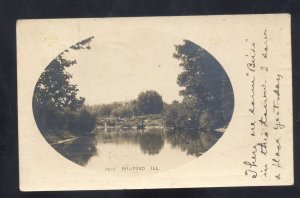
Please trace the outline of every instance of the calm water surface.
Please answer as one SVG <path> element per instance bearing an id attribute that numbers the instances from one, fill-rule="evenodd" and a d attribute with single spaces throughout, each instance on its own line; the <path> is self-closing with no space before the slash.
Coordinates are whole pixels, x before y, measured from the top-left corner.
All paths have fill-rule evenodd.
<path id="1" fill-rule="evenodd" d="M 203 135 L 194 137 L 183 133 L 168 132 L 163 129 L 131 130 L 114 130 L 99 130 L 94 134 L 80 137 L 75 140 L 53 146 L 57 151 L 70 160 L 82 166 L 96 170 L 117 171 L 124 172 L 124 167 L 145 167 L 146 172 L 150 170 L 152 166 L 159 170 L 166 170 L 183 164 L 198 157 L 208 149 L 216 140 Z"/>

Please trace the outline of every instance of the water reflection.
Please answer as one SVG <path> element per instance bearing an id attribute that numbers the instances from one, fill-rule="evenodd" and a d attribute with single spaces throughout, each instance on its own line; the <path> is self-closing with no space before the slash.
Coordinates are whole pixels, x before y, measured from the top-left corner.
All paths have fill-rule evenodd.
<path id="1" fill-rule="evenodd" d="M 203 133 L 205 132 L 199 134 L 174 132 L 173 131 L 170 131 L 166 132 L 166 137 L 167 141 L 171 144 L 173 148 L 179 148 L 183 151 L 188 155 L 193 155 L 197 157 L 201 156 L 201 155 L 214 145 L 218 139 L 217 135 L 213 133 L 207 134 L 209 133 Z"/>
<path id="2" fill-rule="evenodd" d="M 165 148 L 167 153 L 167 149 L 177 150 L 191 156 L 198 157 L 202 155 L 206 151 L 217 141 L 218 137 L 212 134 L 200 133 L 200 135 L 196 135 L 185 133 L 166 131 L 163 129 L 132 130 L 122 130 L 115 130 L 97 131 L 96 134 L 87 136 L 79 137 L 78 139 L 54 146 L 56 150 L 62 154 L 63 156 L 80 165 L 85 166 L 91 157 L 95 156 L 98 158 L 102 157 L 96 153 L 102 153 L 96 150 L 101 150 L 101 146 L 108 144 L 115 146 L 114 155 L 118 155 L 118 145 L 126 146 L 128 148 L 140 149 L 140 158 L 143 159 L 142 155 L 154 156 L 160 154 Z M 173 158 L 177 156 L 169 156 Z M 166 149 L 164 146 L 168 145 Z"/>
<path id="3" fill-rule="evenodd" d="M 140 142 L 140 148 L 144 154 L 154 155 L 158 154 L 163 147 L 164 145 L 164 136 L 163 131 L 158 131 L 154 129 L 150 131 L 151 132 L 141 134 L 139 144 Z"/>
<path id="4" fill-rule="evenodd" d="M 121 132 L 120 130 L 116 131 L 102 132 L 98 133 L 96 137 L 98 143 L 104 143 L 123 144 L 139 145 L 139 146 L 141 150 L 144 154 L 154 155 L 158 154 L 163 147 L 164 143 L 164 133 L 163 129 L 159 129 L 139 130 L 124 130 L 124 128 Z"/>
<path id="5" fill-rule="evenodd" d="M 94 135 L 90 135 L 86 136 L 83 136 L 71 141 L 66 142 L 66 143 L 54 145 L 53 146 L 58 152 L 68 159 L 82 166 L 85 166 L 88 162 L 91 157 L 97 155 L 97 151 L 96 146 L 97 143 Z"/>
<path id="6" fill-rule="evenodd" d="M 122 144 L 129 144 L 134 145 L 139 144 L 139 139 L 140 137 L 142 132 L 137 130 L 110 130 L 106 131 L 97 131 L 97 133 L 96 138 L 98 143 L 101 144 L 112 143 L 117 145 Z"/>

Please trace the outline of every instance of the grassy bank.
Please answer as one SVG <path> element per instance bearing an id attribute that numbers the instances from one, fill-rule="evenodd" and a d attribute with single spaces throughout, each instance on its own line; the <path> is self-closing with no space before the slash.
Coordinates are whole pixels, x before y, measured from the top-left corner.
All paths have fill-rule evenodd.
<path id="1" fill-rule="evenodd" d="M 63 143 L 69 140 L 74 140 L 79 137 L 72 134 L 72 133 L 66 130 L 61 130 L 63 131 L 56 132 L 52 131 L 48 131 L 48 132 L 43 134 L 43 135 L 45 138 L 49 143 L 49 144 L 53 145 Z"/>

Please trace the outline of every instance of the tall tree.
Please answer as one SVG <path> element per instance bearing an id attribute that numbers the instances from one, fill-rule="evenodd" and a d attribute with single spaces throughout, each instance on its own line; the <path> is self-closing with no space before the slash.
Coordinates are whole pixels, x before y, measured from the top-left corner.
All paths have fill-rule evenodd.
<path id="1" fill-rule="evenodd" d="M 65 58 L 66 53 L 70 52 L 69 50 L 65 50 L 54 59 L 51 62 L 46 68 L 38 80 L 34 91 L 32 105 L 33 103 L 33 112 L 38 126 L 42 132 L 43 132 L 50 128 L 58 129 L 65 125 L 66 128 L 66 122 L 68 122 L 68 118 L 67 114 L 70 114 L 70 112 L 75 111 L 83 105 L 85 98 L 77 96 L 79 90 L 78 90 L 77 86 L 69 82 L 72 77 L 72 75 L 66 71 L 66 68 L 76 64 L 76 60 L 69 60 Z M 72 46 L 71 46 L 70 50 L 90 49 L 89 44 L 94 37 L 91 37 Z"/>
<path id="2" fill-rule="evenodd" d="M 70 61 L 63 58 L 61 53 L 57 58 L 53 60 L 41 75 L 36 85 L 33 98 L 33 106 L 44 106 L 56 108 L 57 110 L 61 110 L 65 108 L 69 108 L 75 110 L 83 104 L 85 99 L 82 97 L 77 97 L 78 90 L 77 85 L 71 84 L 69 79 L 73 78 L 71 74 L 65 71 L 65 68 L 70 66 L 76 63 L 76 61 Z"/>
<path id="3" fill-rule="evenodd" d="M 172 56 L 180 61 L 179 66 L 183 68 L 183 72 L 179 74 L 177 81 L 178 85 L 185 88 L 179 93 L 186 97 L 193 97 L 197 98 L 198 108 L 205 111 L 210 121 L 217 124 L 211 127 L 223 127 L 230 120 L 233 110 L 233 92 L 229 78 L 218 61 L 205 50 L 189 40 L 184 40 L 184 44 L 175 46 L 176 51 Z"/>

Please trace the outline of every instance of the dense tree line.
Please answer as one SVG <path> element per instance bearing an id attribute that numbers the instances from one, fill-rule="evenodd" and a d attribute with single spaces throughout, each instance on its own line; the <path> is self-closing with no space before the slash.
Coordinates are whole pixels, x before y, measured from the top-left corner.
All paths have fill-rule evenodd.
<path id="1" fill-rule="evenodd" d="M 158 92 L 151 90 L 147 90 L 149 91 L 142 92 L 138 95 L 137 99 L 132 100 L 128 102 L 115 102 L 108 104 L 95 105 L 88 107 L 89 111 L 93 112 L 96 115 L 100 117 L 110 117 L 129 118 L 135 116 L 139 116 L 153 114 L 160 114 L 163 110 L 163 105 L 164 107 L 163 101 L 161 96 Z"/>

